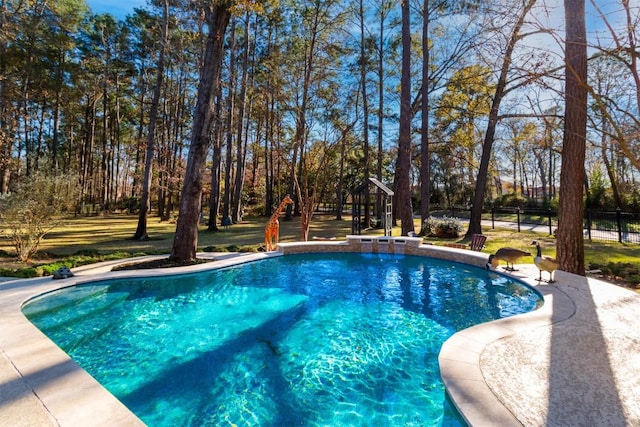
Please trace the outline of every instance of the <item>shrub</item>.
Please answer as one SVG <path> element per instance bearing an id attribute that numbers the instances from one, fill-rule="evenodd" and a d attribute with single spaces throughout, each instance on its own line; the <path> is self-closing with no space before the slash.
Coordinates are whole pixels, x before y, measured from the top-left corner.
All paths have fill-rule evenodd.
<path id="1" fill-rule="evenodd" d="M 493 202 L 494 207 L 504 207 L 517 208 L 515 207 L 523 208 L 527 206 L 529 202 L 529 199 L 519 194 L 513 193 L 509 193 L 511 194 L 506 194 L 496 198 Z"/>
<path id="2" fill-rule="evenodd" d="M 140 209 L 140 201 L 138 198 L 134 197 L 130 197 L 122 201 L 118 204 L 118 208 L 121 209 L 126 210 L 130 213 L 134 213 Z"/>
<path id="3" fill-rule="evenodd" d="M 435 237 L 446 238 L 459 237 L 459 236 L 463 229 L 463 225 L 459 219 L 454 217 L 435 217 L 431 216 L 425 220 L 421 231 L 421 235 L 433 236 Z"/>
<path id="4" fill-rule="evenodd" d="M 38 247 L 44 236 L 62 221 L 62 214 L 73 211 L 77 202 L 77 180 L 70 175 L 48 176 L 41 174 L 34 174 L 20 182 L 15 192 L 9 194 L 0 199 L 0 220 L 5 232 L 14 245 L 19 262 L 27 262 L 37 251 Z"/>
<path id="5" fill-rule="evenodd" d="M 204 247 L 202 250 L 204 252 L 256 252 L 258 251 L 257 247 L 249 245 L 241 246 L 232 244 L 227 246 L 214 246 L 216 245 Z"/>
<path id="6" fill-rule="evenodd" d="M 82 249 L 77 251 L 72 255 L 82 257 L 80 256 L 91 257 L 97 257 L 100 255 L 98 250 L 96 249 L 88 248 L 90 249 Z"/>
<path id="7" fill-rule="evenodd" d="M 44 272 L 42 268 L 43 267 L 29 267 L 27 268 L 15 270 L 14 275 L 15 277 L 22 278 L 29 278 L 42 277 L 44 276 Z"/>
<path id="8" fill-rule="evenodd" d="M 597 269 L 601 270 L 602 274 L 615 279 L 619 278 L 637 287 L 640 285 L 640 265 L 635 263 L 613 262 L 608 262 L 607 264 L 591 263 L 590 266 L 591 269 Z"/>
<path id="9" fill-rule="evenodd" d="M 212 245 L 211 246 L 207 246 L 202 249 L 203 252 L 227 252 L 227 250 L 225 247 Z"/>

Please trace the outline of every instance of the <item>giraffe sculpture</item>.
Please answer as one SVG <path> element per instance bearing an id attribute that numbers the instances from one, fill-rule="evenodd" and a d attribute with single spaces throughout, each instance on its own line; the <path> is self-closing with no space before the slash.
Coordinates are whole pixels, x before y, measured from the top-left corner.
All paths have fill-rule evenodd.
<path id="1" fill-rule="evenodd" d="M 293 200 L 287 195 L 286 195 L 270 218 L 265 227 L 265 245 L 266 251 L 271 251 L 275 250 L 277 244 L 279 239 L 279 216 L 284 208 L 288 205 L 293 203 Z"/>

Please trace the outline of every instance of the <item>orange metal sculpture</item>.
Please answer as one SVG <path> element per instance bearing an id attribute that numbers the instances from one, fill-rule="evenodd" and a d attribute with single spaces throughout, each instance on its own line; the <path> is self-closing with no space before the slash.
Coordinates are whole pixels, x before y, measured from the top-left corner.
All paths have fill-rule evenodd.
<path id="1" fill-rule="evenodd" d="M 265 227 L 265 251 L 271 251 L 275 250 L 278 243 L 279 237 L 279 217 L 283 209 L 288 205 L 293 203 L 293 200 L 287 194 L 284 198 L 279 205 L 276 210 L 270 218 Z"/>

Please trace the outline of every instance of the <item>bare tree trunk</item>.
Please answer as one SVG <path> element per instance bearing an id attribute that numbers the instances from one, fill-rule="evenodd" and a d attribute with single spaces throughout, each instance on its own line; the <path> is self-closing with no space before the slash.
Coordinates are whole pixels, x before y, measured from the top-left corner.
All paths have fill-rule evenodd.
<path id="1" fill-rule="evenodd" d="M 231 19 L 230 38 L 230 44 L 229 49 L 230 53 L 229 66 L 229 77 L 227 101 L 226 142 L 224 192 L 223 196 L 222 209 L 223 225 L 227 226 L 233 223 L 231 215 L 232 174 L 233 154 L 233 133 L 235 105 L 236 61 L 235 51 L 236 25 L 236 19 Z"/>
<path id="2" fill-rule="evenodd" d="M 397 178 L 397 185 L 396 200 L 398 216 L 401 221 L 401 234 L 406 236 L 410 232 L 414 232 L 413 215 L 410 182 L 411 152 L 411 121 L 412 113 L 411 109 L 410 50 L 411 46 L 410 33 L 410 9 L 408 0 L 402 0 L 402 54 L 400 120 L 397 167 L 396 166 Z"/>
<path id="3" fill-rule="evenodd" d="M 355 121 L 354 121 L 345 128 L 340 130 L 341 135 L 339 142 L 340 147 L 339 164 L 338 180 L 336 184 L 336 198 L 337 202 L 336 211 L 336 220 L 342 220 L 342 213 L 344 205 L 343 197 L 345 160 L 347 144 L 348 144 L 348 136 L 357 123 L 357 117 Z"/>
<path id="4" fill-rule="evenodd" d="M 273 114 L 274 106 L 273 108 L 274 101 L 273 96 L 269 90 L 269 94 L 265 100 L 266 122 L 264 164 L 265 162 L 265 209 L 264 213 L 266 216 L 270 216 L 272 212 L 273 200 L 274 164 L 273 157 L 273 153 L 270 147 L 273 147 L 274 133 Z"/>
<path id="5" fill-rule="evenodd" d="M 211 194 L 209 202 L 209 212 L 208 231 L 218 231 L 217 219 L 219 214 L 221 195 L 221 186 L 222 170 L 221 165 L 222 161 L 221 148 L 222 150 L 221 141 L 221 136 L 219 135 L 214 143 L 212 160 L 211 177 Z"/>
<path id="6" fill-rule="evenodd" d="M 300 185 L 296 176 L 294 174 L 294 183 L 298 202 L 300 206 L 301 224 L 301 237 L 302 241 L 308 241 L 308 238 L 311 221 L 316 207 L 314 190 L 309 188 L 308 182 L 305 182 L 305 193 L 304 198 Z"/>
<path id="7" fill-rule="evenodd" d="M 170 259 L 176 262 L 189 262 L 195 260 L 197 251 L 198 226 L 200 213 L 204 171 L 214 118 L 215 100 L 224 50 L 224 34 L 229 21 L 231 4 L 227 2 L 215 2 L 204 10 L 209 32 L 207 39 L 205 54 L 198 90 L 198 95 L 194 115 L 191 141 L 180 202 L 179 215 Z"/>
<path id="8" fill-rule="evenodd" d="M 472 205 L 468 230 L 465 237 L 470 237 L 474 234 L 482 234 L 481 218 L 487 182 L 488 169 L 491 157 L 491 153 L 497 125 L 499 118 L 499 111 L 502 100 L 507 92 L 508 73 L 511 66 L 513 53 L 516 43 L 522 38 L 521 30 L 525 22 L 525 18 L 536 2 L 536 0 L 528 0 L 521 11 L 517 21 L 513 28 L 506 48 L 500 73 L 493 99 L 482 149 L 482 153 L 481 158 Z"/>
<path id="9" fill-rule="evenodd" d="M 383 147 L 384 109 L 384 59 L 385 21 L 390 9 L 383 4 L 380 6 L 380 24 L 378 38 L 379 36 L 378 67 L 378 82 L 377 80 L 378 89 L 377 136 L 377 167 L 376 174 L 379 181 L 383 182 L 383 160 L 384 156 Z M 383 197 L 379 195 L 376 201 L 376 211 L 382 213 L 384 209 L 383 206 Z"/>
<path id="10" fill-rule="evenodd" d="M 611 185 L 613 196 L 614 202 L 616 206 L 622 206 L 622 199 L 619 188 L 620 187 L 618 178 L 617 178 L 614 167 L 611 163 L 609 158 L 608 147 L 609 145 L 607 141 L 608 136 L 606 132 L 603 132 L 602 136 L 601 149 L 602 157 Z M 603 128 L 606 128 L 606 122 L 604 122 Z"/>
<path id="11" fill-rule="evenodd" d="M 243 134 L 247 105 L 247 94 L 250 40 L 249 31 L 250 33 L 250 18 L 248 12 L 245 17 L 245 36 L 243 44 L 242 74 L 241 76 L 239 100 L 237 124 L 236 157 L 236 169 L 234 191 L 232 202 L 231 216 L 234 223 L 239 223 L 242 219 L 242 194 L 245 174 L 247 142 L 248 132 Z"/>
<path id="12" fill-rule="evenodd" d="M 338 179 L 336 187 L 336 220 L 343 220 L 342 215 L 344 203 L 343 193 L 344 181 L 345 158 L 346 146 L 347 143 L 345 138 L 342 138 L 340 142 L 339 169 Z"/>
<path id="13" fill-rule="evenodd" d="M 362 97 L 363 115 L 363 154 L 364 182 L 368 182 L 370 173 L 369 146 L 369 103 L 367 89 L 367 67 L 369 62 L 366 53 L 365 47 L 366 39 L 365 40 L 364 11 L 363 0 L 359 0 L 359 7 L 360 41 L 360 73 Z M 370 224 L 370 209 L 371 197 L 369 191 L 365 195 L 365 205 L 364 218 L 365 224 Z M 376 209 L 377 213 L 381 218 L 382 212 Z"/>
<path id="14" fill-rule="evenodd" d="M 428 41 L 429 19 L 429 0 L 424 0 L 423 5 L 423 19 L 422 42 L 423 54 L 421 99 L 422 97 L 421 114 L 421 147 L 420 184 L 421 205 L 420 209 L 421 219 L 423 223 L 429 216 L 430 212 L 429 200 L 430 196 L 430 162 L 429 139 L 429 125 L 428 121 L 429 107 L 429 45 Z"/>
<path id="15" fill-rule="evenodd" d="M 214 140 L 211 173 L 211 192 L 209 202 L 209 210 L 208 231 L 218 231 L 217 220 L 219 212 L 221 196 L 221 169 L 222 157 L 221 153 L 222 147 L 222 134 L 221 111 L 221 99 L 220 94 L 217 94 L 218 100 L 216 103 L 216 110 L 213 142 Z"/>
<path id="16" fill-rule="evenodd" d="M 103 96 L 102 100 L 103 107 L 102 130 L 102 134 L 101 139 L 102 145 L 100 169 L 101 177 L 100 183 L 101 201 L 101 210 L 104 211 L 108 210 L 108 195 L 107 186 L 108 182 L 107 179 L 108 151 L 108 140 L 109 108 L 109 104 L 107 70 L 105 72 L 103 86 Z"/>
<path id="17" fill-rule="evenodd" d="M 147 231 L 147 223 L 148 213 L 150 209 L 150 194 L 152 167 L 155 150 L 155 131 L 161 92 L 163 83 L 164 71 L 164 58 L 168 40 L 168 27 L 169 5 L 168 0 L 164 0 L 163 7 L 163 17 L 162 38 L 157 66 L 157 74 L 150 114 L 149 127 L 145 160 L 145 166 L 137 229 L 132 240 L 145 240 L 149 238 Z"/>
<path id="18" fill-rule="evenodd" d="M 298 157 L 302 158 L 307 137 L 307 116 L 310 99 L 309 93 L 311 89 L 313 71 L 315 70 L 315 64 L 316 46 L 320 32 L 319 28 L 320 24 L 316 18 L 310 29 L 311 34 L 308 43 L 303 81 L 302 93 L 297 107 L 295 121 L 295 132 L 293 142 L 293 151 L 289 167 L 290 173 L 289 194 L 295 194 L 295 187 L 294 176 L 296 173 L 296 166 L 298 163 Z M 299 207 L 297 206 L 287 205 L 286 210 L 286 219 L 290 221 L 293 217 L 294 209 Z M 319 6 L 316 4 L 314 13 L 319 14 Z"/>
<path id="19" fill-rule="evenodd" d="M 564 0 L 565 10 L 566 34 L 565 51 L 566 78 L 565 87 L 565 117 L 560 184 L 560 192 L 558 212 L 557 257 L 560 270 L 585 276 L 583 224 L 584 213 L 583 194 L 585 182 L 585 167 L 587 104 L 587 55 L 585 17 L 585 0 Z"/>
<path id="20" fill-rule="evenodd" d="M 61 102 L 61 87 L 56 85 L 56 89 L 54 106 L 53 127 L 53 133 L 51 143 L 51 167 L 54 171 L 55 174 L 58 174 L 59 164 L 58 154 L 59 144 L 60 122 Z M 57 82 L 62 79 L 56 78 Z"/>

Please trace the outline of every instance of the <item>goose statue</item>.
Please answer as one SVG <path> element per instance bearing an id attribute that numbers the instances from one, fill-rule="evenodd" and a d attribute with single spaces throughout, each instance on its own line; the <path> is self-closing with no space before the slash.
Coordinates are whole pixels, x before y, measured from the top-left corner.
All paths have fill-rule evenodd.
<path id="1" fill-rule="evenodd" d="M 542 271 L 545 271 L 549 273 L 549 279 L 548 283 L 554 283 L 553 273 L 558 267 L 558 262 L 553 258 L 547 256 L 543 256 L 540 244 L 538 241 L 534 241 L 530 244 L 536 246 L 537 252 L 536 256 L 534 258 L 534 263 L 540 271 L 540 276 L 538 280 L 542 282 Z"/>
<path id="2" fill-rule="evenodd" d="M 501 259 L 507 263 L 505 270 L 510 271 L 517 271 L 514 267 L 514 263 L 518 261 L 522 257 L 531 255 L 531 253 L 514 248 L 509 247 L 505 247 L 497 250 L 495 254 L 491 254 L 486 265 L 487 269 L 493 268 L 497 268 Z"/>

